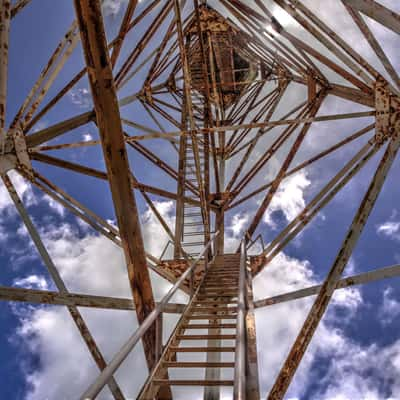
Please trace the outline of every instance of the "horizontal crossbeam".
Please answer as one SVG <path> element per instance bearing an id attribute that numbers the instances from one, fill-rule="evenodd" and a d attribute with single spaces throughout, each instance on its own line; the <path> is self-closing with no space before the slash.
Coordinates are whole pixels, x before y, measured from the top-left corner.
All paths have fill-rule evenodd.
<path id="1" fill-rule="evenodd" d="M 335 290 L 340 289 L 355 285 L 363 284 L 384 279 L 400 276 L 400 265 L 395 265 L 386 267 L 352 276 L 344 278 L 338 281 Z M 260 308 L 276 304 L 303 298 L 317 294 L 323 285 L 316 285 L 310 287 L 274 296 L 256 301 L 254 303 L 254 308 Z"/>
<path id="2" fill-rule="evenodd" d="M 107 309 L 120 310 L 135 310 L 135 308 L 132 300 L 127 298 L 122 298 L 81 294 L 67 292 L 63 293 L 59 292 L 42 290 L 0 286 L 0 301 L 10 301 L 25 302 L 37 304 L 45 304 L 54 305 L 83 307 Z M 163 307 L 163 312 L 168 313 L 179 313 L 183 311 L 185 304 L 175 303 L 168 303 Z"/>

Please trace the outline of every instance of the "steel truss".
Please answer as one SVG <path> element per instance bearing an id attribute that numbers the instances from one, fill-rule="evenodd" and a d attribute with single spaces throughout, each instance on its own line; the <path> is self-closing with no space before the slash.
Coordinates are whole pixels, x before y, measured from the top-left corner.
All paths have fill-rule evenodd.
<path id="1" fill-rule="evenodd" d="M 400 147 L 400 77 L 366 21 L 367 17 L 400 35 L 400 15 L 372 0 L 337 0 L 380 62 L 381 66 L 373 66 L 337 32 L 299 0 L 209 0 L 151 0 L 140 5 L 137 0 L 128 1 L 116 38 L 107 41 L 100 0 L 74 0 L 76 19 L 61 40 L 16 114 L 6 123 L 8 71 L 8 46 L 14 20 L 39 2 L 0 0 L 0 174 L 13 202 L 59 292 L 7 287 L 0 287 L 0 300 L 66 306 L 100 371 L 103 385 L 107 384 L 115 400 L 125 397 L 113 375 L 116 369 L 108 366 L 77 307 L 91 307 L 119 310 L 135 310 L 140 326 L 134 337 L 143 343 L 149 372 L 159 369 L 163 350 L 160 340 L 160 319 L 163 313 L 183 313 L 186 305 L 154 301 L 149 268 L 190 294 L 195 294 L 207 275 L 208 264 L 225 255 L 224 228 L 227 213 L 245 206 L 258 195 L 258 207 L 246 229 L 241 246 L 241 265 L 237 344 L 240 369 L 234 373 L 240 384 L 234 390 L 234 398 L 258 399 L 254 309 L 311 295 L 318 295 L 267 398 L 282 400 L 336 289 L 400 275 L 400 265 L 388 267 L 346 278 L 341 277 L 373 208 Z M 8 174 L 11 170 L 123 249 L 132 295 L 132 299 L 85 295 L 69 292 Z M 362 169 L 378 152 L 383 154 L 325 281 L 320 285 L 252 302 L 251 280 L 265 268 Z M 267 244 L 262 243 L 259 254 L 248 257 L 248 274 L 244 253 L 260 238 L 260 223 L 285 179 L 336 152 L 343 151 L 355 142 L 363 144 L 345 164 L 323 186 L 293 220 Z M 72 195 L 39 171 L 39 167 L 54 168 L 108 182 L 117 223 L 116 227 Z M 311 131 L 318 123 L 330 123 L 333 131 L 337 122 L 354 120 L 367 120 L 364 126 L 300 163 L 296 159 Z M 34 128 L 84 79 L 89 81 L 94 108 L 39 130 Z M 142 198 L 168 236 L 173 249 L 171 259 L 145 252 L 137 203 L 137 196 Z M 219 389 L 212 381 L 220 382 L 220 354 L 207 353 L 204 399 L 219 399 Z M 85 59 L 84 67 L 50 99 L 49 92 L 74 51 L 81 51 Z M 87 148 L 101 148 L 106 168 L 102 170 L 67 159 L 66 154 Z M 320 110 L 332 96 L 359 106 L 359 111 L 319 115 Z M 99 139 L 87 141 L 62 142 L 63 135 L 87 125 L 98 127 Z M 169 226 L 155 204 L 158 199 L 172 200 L 176 207 L 176 227 Z M 299 25 L 295 33 L 276 18 L 273 12 L 277 6 L 283 9 Z M 210 319 L 208 347 L 220 347 L 221 329 Z M 140 180 L 141 168 L 152 168 L 168 185 Z M 271 171 L 271 163 L 278 160 L 280 165 L 270 182 L 260 184 L 260 176 Z M 301 100 L 288 106 L 287 98 L 293 87 L 305 94 Z M 154 396 L 161 399 L 172 398 L 171 386 L 165 385 Z M 142 158 L 142 166 L 128 160 L 130 155 Z M 312 36 L 314 43 L 304 39 L 300 31 Z M 163 371 L 163 376 L 168 382 L 168 370 Z"/>

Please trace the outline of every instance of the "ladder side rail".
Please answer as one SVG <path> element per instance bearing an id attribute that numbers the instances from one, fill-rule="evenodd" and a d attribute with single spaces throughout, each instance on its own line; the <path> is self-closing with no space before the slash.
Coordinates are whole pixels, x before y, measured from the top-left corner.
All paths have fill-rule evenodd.
<path id="1" fill-rule="evenodd" d="M 81 397 L 81 400 L 93 400 L 101 391 L 111 377 L 130 353 L 139 341 L 156 320 L 162 312 L 165 306 L 170 300 L 182 284 L 190 275 L 201 259 L 207 252 L 212 243 L 220 232 L 218 230 L 210 239 L 199 255 L 180 277 L 173 286 L 138 328 L 116 354 L 107 366 L 98 376 Z"/>
<path id="2" fill-rule="evenodd" d="M 233 400 L 246 400 L 246 334 L 245 329 L 246 307 L 245 290 L 246 292 L 246 246 L 244 238 L 241 243 L 240 267 L 239 276 L 239 287 L 237 309 L 236 343 L 234 379 L 234 385 Z"/>

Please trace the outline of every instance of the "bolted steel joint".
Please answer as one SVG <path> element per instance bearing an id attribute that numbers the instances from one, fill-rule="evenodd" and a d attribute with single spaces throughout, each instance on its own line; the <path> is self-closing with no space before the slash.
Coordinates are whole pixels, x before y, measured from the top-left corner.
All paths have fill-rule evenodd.
<path id="1" fill-rule="evenodd" d="M 394 133 L 399 131 L 400 127 L 400 101 L 399 97 L 390 92 L 388 83 L 380 76 L 375 83 L 376 131 L 375 137 L 374 138 L 375 144 L 380 145 L 382 144 L 394 135 Z"/>

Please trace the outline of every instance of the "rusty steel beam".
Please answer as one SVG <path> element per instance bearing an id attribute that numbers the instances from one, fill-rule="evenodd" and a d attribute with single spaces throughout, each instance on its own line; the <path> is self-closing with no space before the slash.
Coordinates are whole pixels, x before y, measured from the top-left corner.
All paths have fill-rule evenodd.
<path id="1" fill-rule="evenodd" d="M 377 119 L 377 124 L 382 130 L 378 129 L 376 138 L 378 142 L 391 136 L 390 140 L 377 168 L 373 178 L 357 212 L 350 226 L 345 238 L 333 264 L 307 317 L 286 359 L 268 396 L 268 400 L 277 400 L 283 398 L 311 340 L 328 306 L 340 278 L 359 239 L 389 172 L 400 147 L 400 117 L 399 104 L 393 116 L 395 121 L 383 115 L 381 110 L 391 106 L 389 93 L 383 81 L 378 79 L 376 85 Z M 379 135 L 389 135 L 384 137 Z"/>
<path id="2" fill-rule="evenodd" d="M 178 259 L 182 256 L 180 244 L 183 240 L 184 208 L 184 203 L 183 196 L 184 198 L 185 179 L 186 157 L 185 155 L 187 143 L 187 139 L 184 134 L 180 139 L 179 147 L 178 160 L 178 169 L 177 192 L 175 228 L 174 256 L 174 258 Z M 186 102 L 184 98 L 183 100 L 182 111 L 181 116 L 182 128 L 185 129 L 186 127 L 187 116 L 186 115 Z"/>
<path id="3" fill-rule="evenodd" d="M 25 6 L 29 4 L 31 0 L 19 0 L 12 6 L 11 11 L 11 18 L 14 18 Z"/>
<path id="4" fill-rule="evenodd" d="M 128 32 L 129 26 L 130 23 L 138 2 L 138 0 L 130 0 L 128 4 L 122 21 L 120 27 L 117 37 L 113 40 L 114 44 L 112 53 L 110 57 L 112 66 L 114 67 L 116 63 L 118 57 L 125 37 Z"/>
<path id="5" fill-rule="evenodd" d="M 332 30 L 321 20 L 314 15 L 307 7 L 297 0 L 288 0 L 291 4 L 290 6 L 286 4 L 281 0 L 275 0 L 278 4 L 290 14 L 300 24 L 331 52 L 336 56 L 368 85 L 373 85 L 373 78 L 376 79 L 379 74 L 366 60 L 342 39 L 339 33 L 337 33 Z M 299 12 L 300 10 L 314 25 L 310 24 Z M 348 58 L 344 53 L 345 51 L 354 61 Z M 321 31 L 327 35 L 325 37 L 320 31 Z M 364 71 L 365 69 L 370 75 L 366 74 Z M 316 25 L 319 29 L 319 30 L 315 28 Z M 363 71 L 360 66 L 364 67 Z M 337 43 L 336 47 L 333 43 Z"/>
<path id="6" fill-rule="evenodd" d="M 360 130 L 325 150 L 305 161 L 292 168 L 285 173 L 284 178 L 285 178 L 291 175 L 319 160 L 325 157 L 343 146 L 364 135 L 371 131 L 375 126 L 375 124 L 372 124 Z M 233 208 L 246 201 L 252 198 L 256 195 L 268 188 L 272 185 L 273 181 L 261 186 L 249 194 L 239 199 L 233 203 L 229 205 L 228 209 Z"/>
<path id="7" fill-rule="evenodd" d="M 149 26 L 139 41 L 137 45 L 130 54 L 116 75 L 115 80 L 117 86 L 119 87 L 129 71 L 142 52 L 146 47 L 149 42 L 153 37 L 166 17 L 172 9 L 172 5 L 171 2 L 166 2 L 159 14 L 155 18 Z"/>
<path id="8" fill-rule="evenodd" d="M 248 160 L 252 154 L 253 150 L 254 150 L 259 139 L 263 133 L 263 129 L 259 129 L 255 136 L 252 140 L 240 162 L 237 168 L 232 175 L 232 177 L 226 187 L 227 192 L 228 190 L 229 192 L 239 176 Z M 272 97 L 271 102 L 268 102 L 266 111 L 265 119 L 264 117 L 265 122 L 269 122 L 269 121 L 276 109 L 285 92 L 287 86 L 285 85 L 283 89 L 273 98 Z"/>
<path id="9" fill-rule="evenodd" d="M 194 119 L 191 92 L 191 77 L 187 53 L 184 41 L 184 34 L 183 30 L 179 0 L 174 0 L 173 3 L 176 27 L 180 54 L 184 78 L 184 88 L 186 107 L 186 111 L 191 130 L 191 137 L 197 182 L 199 189 L 199 194 L 201 206 L 201 210 L 205 232 L 209 236 L 210 229 L 209 226 L 209 216 L 208 212 L 207 201 L 203 179 L 201 175 L 198 141 L 196 133 L 196 127 Z"/>
<path id="10" fill-rule="evenodd" d="M 4 133 L 5 125 L 6 111 L 7 93 L 8 71 L 8 59 L 9 37 L 10 23 L 11 13 L 10 15 L 11 7 L 11 0 L 0 0 L 0 143 L 2 147 L 5 136 L 5 131 Z"/>
<path id="11" fill-rule="evenodd" d="M 389 75 L 396 84 L 399 89 L 400 87 L 400 78 L 387 56 L 385 52 L 379 43 L 358 11 L 355 10 L 350 7 L 342 0 L 348 12 L 368 42 Z"/>
<path id="12" fill-rule="evenodd" d="M 294 120 L 295 122 L 288 126 L 269 146 L 266 150 L 254 163 L 251 169 L 248 170 L 244 176 L 236 185 L 232 190 L 234 194 L 233 198 L 237 197 L 241 192 L 249 183 L 260 171 L 265 165 L 274 155 L 287 141 L 292 135 L 296 130 L 300 123 L 301 118 L 305 116 L 309 111 L 309 105 L 304 106 L 297 115 L 299 118 Z"/>
<path id="13" fill-rule="evenodd" d="M 66 295 L 68 292 L 64 282 L 41 239 L 39 234 L 29 216 L 10 179 L 7 175 L 3 175 L 2 179 L 12 200 L 22 219 L 30 236 L 42 259 L 59 292 Z M 99 369 L 102 370 L 106 367 L 106 362 L 77 307 L 73 306 L 68 306 L 68 310 L 78 329 L 87 347 Z M 119 387 L 114 378 L 112 378 L 108 381 L 108 385 L 113 395 L 116 400 L 123 400 L 124 397 Z"/>
<path id="14" fill-rule="evenodd" d="M 104 180 L 107 180 L 107 173 L 103 171 L 88 167 L 82 165 L 43 154 L 39 153 L 31 153 L 31 159 L 33 160 L 66 169 L 89 176 Z M 173 200 L 177 200 L 177 196 L 175 193 L 159 188 L 139 182 L 131 178 L 131 182 L 132 188 L 140 190 Z M 185 202 L 191 204 L 196 205 L 200 205 L 200 201 L 188 197 L 184 197 Z M 215 206 L 210 206 L 214 211 L 218 208 Z"/>
<path id="15" fill-rule="evenodd" d="M 64 306 L 71 307 L 81 307 L 114 310 L 135 310 L 133 300 L 126 298 L 92 295 L 67 292 L 58 292 L 52 291 L 11 287 L 0 286 L 0 301 L 25 302 L 35 304 L 43 304 Z M 182 312 L 185 308 L 185 304 L 175 303 L 169 303 L 164 306 L 163 312 L 173 314 Z"/>
<path id="16" fill-rule="evenodd" d="M 90 111 L 56 124 L 50 127 L 46 128 L 27 136 L 26 141 L 28 147 L 34 147 L 53 139 L 73 129 L 77 128 L 94 120 L 95 114 L 93 111 Z"/>
<path id="17" fill-rule="evenodd" d="M 129 279 L 139 324 L 146 319 L 155 306 L 149 273 L 146 263 L 146 259 L 139 218 L 134 195 L 132 191 L 128 160 L 125 145 L 116 92 L 108 50 L 99 0 L 75 0 L 74 2 L 82 41 L 96 116 L 97 123 L 102 143 L 108 178 L 113 200 L 117 222 L 126 260 Z M 155 330 L 153 326 L 143 338 L 144 349 L 148 365 L 151 370 L 155 362 Z"/>
<path id="18" fill-rule="evenodd" d="M 346 4 L 366 15 L 370 18 L 374 20 L 395 32 L 395 33 L 400 34 L 400 15 L 386 7 L 377 2 L 373 0 L 343 0 L 345 4 Z"/>
<path id="19" fill-rule="evenodd" d="M 394 266 L 385 267 L 351 276 L 338 280 L 334 290 L 350 287 L 350 286 L 364 284 L 390 278 L 397 277 L 400 275 L 400 265 L 392 265 Z M 268 298 L 258 300 L 254 302 L 254 307 L 259 308 L 307 297 L 318 294 L 322 288 L 322 284 L 320 284 L 290 292 L 273 296 Z"/>
<path id="20" fill-rule="evenodd" d="M 253 270 L 253 275 L 257 274 L 308 224 L 319 212 L 322 208 L 326 206 L 343 187 L 354 177 L 379 150 L 381 146 L 372 146 L 369 142 L 360 149 L 357 153 L 324 187 L 288 225 L 266 246 L 261 255 L 264 259 Z"/>
<path id="21" fill-rule="evenodd" d="M 290 165 L 298 151 L 303 141 L 311 126 L 309 123 L 304 125 L 300 132 L 296 138 L 279 171 L 268 192 L 261 203 L 249 227 L 246 232 L 246 241 L 253 235 L 265 212 L 271 202 L 273 197 L 277 191 Z M 315 101 L 309 112 L 310 116 L 314 117 L 318 111 L 325 97 L 325 92 L 320 92 L 313 101 Z"/>
<path id="22" fill-rule="evenodd" d="M 76 21 L 73 21 L 70 28 L 61 40 L 46 65 L 43 69 L 28 95 L 19 109 L 10 126 L 12 127 L 18 126 L 25 130 L 26 125 L 31 121 L 33 115 L 56 78 L 75 48 L 79 40 L 79 36 Z"/>

